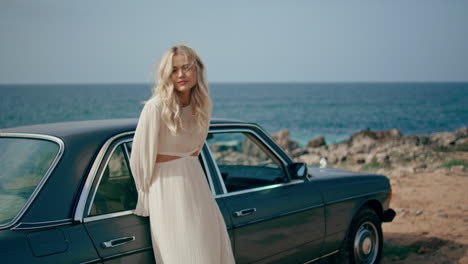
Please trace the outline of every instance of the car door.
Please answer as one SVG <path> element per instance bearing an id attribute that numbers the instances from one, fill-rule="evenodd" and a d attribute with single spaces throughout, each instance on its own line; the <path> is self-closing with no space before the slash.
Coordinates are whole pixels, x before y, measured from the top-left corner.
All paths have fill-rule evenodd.
<path id="1" fill-rule="evenodd" d="M 224 203 L 230 214 L 234 230 L 236 263 L 303 263 L 320 256 L 325 232 L 324 213 L 322 198 L 318 190 L 314 189 L 312 184 L 308 184 L 301 180 L 289 178 L 286 172 L 287 163 L 261 138 L 260 134 L 251 129 L 217 129 L 211 130 L 207 142 L 218 171 L 218 178 L 223 190 L 222 193 L 215 195 L 216 199 Z"/>
<path id="2" fill-rule="evenodd" d="M 105 155 L 100 164 L 87 199 L 87 205 L 84 211 L 84 224 L 98 252 L 104 263 L 154 263 L 154 258 L 151 240 L 151 232 L 148 217 L 141 217 L 133 214 L 137 199 L 137 193 L 129 165 L 129 157 L 131 152 L 132 138 L 126 137 L 111 143 Z M 227 225 L 231 225 L 229 216 L 221 201 L 218 201 L 221 212 L 225 218 Z M 203 169 L 207 170 L 207 162 L 203 151 L 199 158 Z M 215 195 L 215 188 L 208 172 L 207 183 Z"/>
<path id="3" fill-rule="evenodd" d="M 88 195 L 87 204 L 84 211 L 84 224 L 98 252 L 104 263 L 154 263 L 154 259 L 151 241 L 151 236 L 148 217 L 141 217 L 133 214 L 137 199 L 137 193 L 130 170 L 129 163 L 129 152 L 131 148 L 131 138 L 123 138 L 110 144 L 103 159 L 100 161 L 99 168 L 93 182 L 91 190 Z"/>

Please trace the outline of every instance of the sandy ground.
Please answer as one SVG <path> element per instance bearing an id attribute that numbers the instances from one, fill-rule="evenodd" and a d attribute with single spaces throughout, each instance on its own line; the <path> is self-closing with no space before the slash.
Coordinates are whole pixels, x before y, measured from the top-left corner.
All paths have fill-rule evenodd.
<path id="1" fill-rule="evenodd" d="M 391 206 L 398 214 L 392 223 L 383 223 L 384 237 L 384 257 L 381 263 L 468 263 L 468 174 L 466 170 L 440 169 L 439 170 L 413 173 L 387 173 L 392 182 L 393 194 Z M 468 161 L 468 152 L 451 153 L 456 159 Z"/>

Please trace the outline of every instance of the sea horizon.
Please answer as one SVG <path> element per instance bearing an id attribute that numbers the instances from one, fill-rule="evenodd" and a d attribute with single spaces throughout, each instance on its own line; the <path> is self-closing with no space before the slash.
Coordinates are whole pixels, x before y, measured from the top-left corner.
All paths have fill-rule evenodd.
<path id="1" fill-rule="evenodd" d="M 257 123 L 270 133 L 289 128 L 291 138 L 298 141 L 302 146 L 312 139 L 324 136 L 328 144 L 347 140 L 353 134 L 364 129 L 377 130 L 399 129 L 404 135 L 425 134 L 451 131 L 468 126 L 468 82 L 312 82 L 308 83 L 296 82 L 279 83 L 255 82 L 210 82 L 209 85 L 214 107 L 212 117 L 233 119 Z M 9 127 L 42 123 L 98 119 L 121 118 L 137 118 L 142 106 L 141 102 L 147 100 L 151 95 L 152 82 L 136 83 L 81 83 L 63 84 L 59 83 L 47 84 L 0 84 L 0 129 Z"/>

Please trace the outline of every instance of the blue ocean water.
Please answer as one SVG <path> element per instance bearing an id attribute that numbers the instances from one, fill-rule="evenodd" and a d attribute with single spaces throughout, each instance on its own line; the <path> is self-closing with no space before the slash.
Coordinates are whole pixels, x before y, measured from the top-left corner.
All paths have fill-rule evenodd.
<path id="1" fill-rule="evenodd" d="M 270 133 L 286 128 L 290 129 L 290 135 L 303 145 L 313 138 L 324 136 L 329 143 L 345 140 L 352 134 L 363 129 L 381 130 L 397 128 L 407 135 L 449 131 L 468 126 L 468 83 L 252 83 L 214 83 L 209 86 L 214 105 L 213 117 L 217 117 L 242 120 L 258 123 Z M 0 85 L 0 128 L 39 123 L 79 120 L 138 117 L 142 106 L 141 102 L 150 97 L 151 84 L 75 84 L 73 85 Z"/>

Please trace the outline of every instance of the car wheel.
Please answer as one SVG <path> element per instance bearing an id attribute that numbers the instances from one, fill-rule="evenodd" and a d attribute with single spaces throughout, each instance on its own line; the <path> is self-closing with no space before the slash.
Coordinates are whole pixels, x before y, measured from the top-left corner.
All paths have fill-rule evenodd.
<path id="1" fill-rule="evenodd" d="M 354 218 L 350 226 L 347 237 L 344 241 L 339 253 L 334 257 L 333 262 L 337 263 L 360 264 L 372 264 L 379 263 L 381 258 L 383 243 L 383 236 L 381 226 L 381 221 L 375 212 L 375 211 L 369 208 L 362 208 Z"/>

